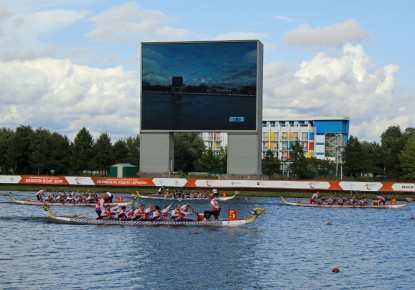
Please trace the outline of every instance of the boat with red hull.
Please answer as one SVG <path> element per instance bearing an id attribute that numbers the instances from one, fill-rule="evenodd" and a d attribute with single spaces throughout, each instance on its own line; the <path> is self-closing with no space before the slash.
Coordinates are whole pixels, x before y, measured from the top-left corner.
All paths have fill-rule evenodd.
<path id="1" fill-rule="evenodd" d="M 280 197 L 284 204 L 294 206 L 310 207 L 321 208 L 366 208 L 387 209 L 398 209 L 403 207 L 407 205 L 409 201 L 408 200 L 403 203 L 399 204 L 389 204 L 381 205 L 383 204 L 378 205 L 370 204 L 366 205 L 352 204 L 320 204 L 303 202 L 299 201 L 295 202 L 289 202 L 284 199 L 284 197 Z"/>
<path id="2" fill-rule="evenodd" d="M 85 203 L 57 202 L 45 202 L 41 201 L 25 200 L 17 200 L 11 192 L 9 192 L 9 195 L 13 202 L 18 204 L 27 205 L 44 206 L 42 205 L 55 206 L 76 207 L 95 207 L 96 203 Z M 105 203 L 110 205 L 111 206 L 125 206 L 133 204 L 135 201 L 139 196 L 138 194 L 132 194 L 132 198 L 128 202 L 112 203 Z"/>

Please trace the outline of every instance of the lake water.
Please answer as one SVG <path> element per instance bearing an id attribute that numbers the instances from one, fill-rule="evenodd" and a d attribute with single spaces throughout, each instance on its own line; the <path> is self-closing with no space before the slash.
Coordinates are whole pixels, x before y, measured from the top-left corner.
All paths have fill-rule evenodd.
<path id="1" fill-rule="evenodd" d="M 415 228 L 415 203 L 398 210 L 301 208 L 284 205 L 278 198 L 238 198 L 221 204 L 224 218 L 228 209 L 236 209 L 239 218 L 245 218 L 254 207 L 264 207 L 268 212 L 250 224 L 235 228 L 98 226 L 62 224 L 51 221 L 41 207 L 12 204 L 8 195 L 0 195 L 0 289 L 252 289 L 415 289 L 415 254 L 414 250 Z M 54 207 L 54 211 L 60 215 L 93 211 L 93 208 L 72 208 Z M 34 198 L 34 193 L 15 192 L 17 199 Z M 190 204 L 197 210 L 207 209 L 207 202 L 201 201 Z M 338 267 L 341 273 L 331 273 L 333 267 Z M 333 225 L 326 225 L 329 220 Z"/>

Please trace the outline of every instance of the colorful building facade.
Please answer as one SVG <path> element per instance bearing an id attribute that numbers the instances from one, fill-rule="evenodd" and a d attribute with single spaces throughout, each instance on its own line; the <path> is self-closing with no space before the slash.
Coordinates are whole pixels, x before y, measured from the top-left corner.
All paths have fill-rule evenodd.
<path id="1" fill-rule="evenodd" d="M 290 160 L 292 156 L 292 146 L 297 140 L 303 146 L 306 158 L 316 157 L 318 159 L 329 159 L 333 161 L 339 161 L 342 150 L 347 142 L 349 137 L 349 117 L 301 117 L 299 118 L 263 118 L 262 125 L 262 156 L 265 157 L 267 151 L 269 150 L 282 161 Z M 211 148 L 215 155 L 221 148 L 227 146 L 227 134 L 219 132 L 209 132 L 200 134 L 205 144 L 206 148 Z"/>
<path id="2" fill-rule="evenodd" d="M 262 150 L 264 158 L 267 151 L 270 150 L 281 160 L 290 160 L 292 156 L 292 149 L 293 145 L 297 140 L 303 146 L 305 154 L 307 158 L 315 157 L 318 159 L 329 159 L 334 161 L 340 157 L 342 149 L 348 141 L 349 133 L 349 118 L 345 117 L 313 117 L 309 118 L 263 118 L 262 127 Z"/>

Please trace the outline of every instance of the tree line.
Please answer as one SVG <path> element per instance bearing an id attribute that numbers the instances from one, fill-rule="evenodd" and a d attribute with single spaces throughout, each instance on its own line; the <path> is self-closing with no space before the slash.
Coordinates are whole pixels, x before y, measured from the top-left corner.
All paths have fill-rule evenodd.
<path id="1" fill-rule="evenodd" d="M 49 175 L 94 175 L 107 176 L 110 166 L 119 163 L 129 163 L 139 168 L 140 158 L 140 140 L 138 135 L 119 140 L 112 144 L 110 136 L 106 133 L 102 133 L 95 139 L 85 127 L 79 130 L 72 142 L 67 136 L 41 128 L 35 129 L 30 126 L 21 125 L 14 130 L 4 128 L 0 129 L 0 174 L 15 174 L 22 175 L 26 174 Z M 197 133 L 176 133 L 174 138 L 175 164 L 174 171 L 181 172 L 203 171 L 217 173 L 226 173 L 226 149 L 222 149 L 218 154 L 213 154 L 212 150 L 206 150 L 203 140 Z"/>
<path id="2" fill-rule="evenodd" d="M 6 128 L 0 129 L 0 174 L 79 175 L 107 175 L 110 166 L 119 163 L 129 163 L 139 167 L 140 159 L 140 140 L 138 135 L 119 140 L 112 144 L 110 136 L 106 133 L 101 133 L 95 140 L 85 127 L 80 130 L 72 141 L 66 136 L 41 128 L 35 130 L 28 126 L 18 126 L 15 131 Z M 292 159 L 287 162 L 277 159 L 272 151 L 267 151 L 262 162 L 262 173 L 274 178 L 309 179 L 325 177 L 334 178 L 339 176 L 339 166 L 341 166 L 343 176 L 349 178 L 379 178 L 391 180 L 415 178 L 415 128 L 407 128 L 403 131 L 397 126 L 391 126 L 382 133 L 379 143 L 375 142 L 359 141 L 357 137 L 351 135 L 345 147 L 341 149 L 339 162 L 305 157 L 304 147 L 298 142 L 294 143 L 292 149 Z M 183 173 L 196 172 L 205 172 L 219 174 L 226 174 L 227 162 L 227 148 L 222 148 L 218 153 L 206 148 L 202 139 L 198 133 L 174 133 L 174 171 Z"/>
<path id="3" fill-rule="evenodd" d="M 15 131 L 6 128 L 0 129 L 0 174 L 4 174 L 73 175 L 94 174 L 103 175 L 107 175 L 110 166 L 121 162 L 139 165 L 139 137 L 130 137 L 116 142 L 112 145 L 110 136 L 106 133 L 100 134 L 96 141 L 91 134 L 84 126 L 77 134 L 72 142 L 68 137 L 57 133 L 53 133 L 46 129 L 41 128 L 34 130 L 29 126 L 18 126 Z"/>

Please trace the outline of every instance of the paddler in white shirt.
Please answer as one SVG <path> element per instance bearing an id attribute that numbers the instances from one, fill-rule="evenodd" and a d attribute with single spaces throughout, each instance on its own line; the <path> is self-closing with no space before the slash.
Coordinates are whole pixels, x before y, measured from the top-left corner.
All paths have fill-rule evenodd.
<path id="1" fill-rule="evenodd" d="M 103 209 L 104 211 L 104 204 L 107 197 L 108 197 L 106 193 L 104 193 L 98 200 L 96 204 L 96 205 L 95 209 L 98 216 L 97 220 L 98 219 L 100 219 L 103 217 L 101 216 Z"/>
<path id="2" fill-rule="evenodd" d="M 190 205 L 188 204 L 186 204 L 180 207 L 180 212 L 184 214 L 184 215 L 183 219 L 185 220 L 189 220 L 187 216 L 192 214 L 192 212 L 189 212 Z"/>
<path id="3" fill-rule="evenodd" d="M 317 192 L 313 194 L 310 200 L 310 204 L 315 203 L 317 203 L 319 196 L 319 192 Z"/>
<path id="4" fill-rule="evenodd" d="M 43 198 L 45 197 L 45 193 L 46 189 L 43 189 L 41 190 L 36 193 L 36 197 L 39 201 L 43 202 Z"/>

